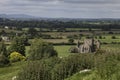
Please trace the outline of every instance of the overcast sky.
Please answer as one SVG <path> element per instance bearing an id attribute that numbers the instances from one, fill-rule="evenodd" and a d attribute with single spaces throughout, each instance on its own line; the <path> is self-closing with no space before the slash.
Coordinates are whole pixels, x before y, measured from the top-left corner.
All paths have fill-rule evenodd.
<path id="1" fill-rule="evenodd" d="M 0 14 L 27 14 L 40 17 L 51 17 L 55 18 L 57 17 L 74 18 L 120 18 L 120 0 L 0 0 Z"/>

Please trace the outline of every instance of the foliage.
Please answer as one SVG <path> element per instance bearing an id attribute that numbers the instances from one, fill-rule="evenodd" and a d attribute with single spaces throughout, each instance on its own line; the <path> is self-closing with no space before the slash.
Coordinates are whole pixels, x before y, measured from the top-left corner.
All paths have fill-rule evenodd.
<path id="1" fill-rule="evenodd" d="M 120 76 L 120 60 L 119 47 L 120 45 L 116 44 L 116 45 L 111 44 L 113 45 L 106 45 L 103 47 L 101 48 L 108 50 L 100 50 L 93 54 L 76 54 L 66 57 L 62 58 L 54 57 L 56 58 L 52 57 L 51 58 L 38 61 L 32 61 L 25 66 L 22 71 L 21 70 L 18 76 L 22 79 L 20 80 L 29 80 L 30 77 L 32 80 L 64 80 L 64 78 L 69 78 L 66 80 L 83 80 L 81 79 L 88 80 L 119 80 Z M 10 73 L 11 69 L 6 68 L 7 71 L 8 69 L 8 73 L 6 70 L 6 75 L 0 68 L 1 73 L 0 74 L 1 75 L 0 78 L 2 80 L 9 80 L 9 79 L 5 79 L 3 78 L 11 77 L 10 79 L 17 74 L 17 73 L 15 70 L 16 74 L 12 74 L 15 72 Z M 87 68 L 92 70 L 91 71 L 90 73 L 86 73 L 82 74 L 78 72 L 80 71 Z M 61 46 L 61 48 L 59 45 L 59 50 L 64 51 L 64 49 L 65 47 Z M 71 76 L 75 74 L 75 73 L 79 74 L 73 78 Z M 15 67 L 17 66 L 11 66 L 16 68 L 14 70 L 18 69 Z M 23 62 L 20 66 L 26 63 Z M 112 50 L 115 49 L 115 50 L 115 52 Z M 13 65 L 16 64 L 15 62 Z M 116 50 L 117 49 L 118 47 L 118 50 Z M 4 69 L 3 67 L 2 70 Z M 61 51 L 60 53 L 62 53 Z M 8 75 L 9 74 L 11 75 Z M 4 75 L 6 76 L 3 76 Z"/>
<path id="2" fill-rule="evenodd" d="M 96 28 L 98 29 L 105 30 L 109 31 L 107 30 L 111 30 L 111 28 L 116 29 L 120 29 L 120 27 L 119 20 L 115 21 L 117 20 L 111 20 L 113 21 L 109 20 L 98 20 L 100 21 L 96 20 L 92 21 L 93 20 L 85 20 L 87 21 L 81 20 L 76 20 L 78 19 L 74 20 L 67 20 L 69 21 L 63 20 L 58 20 L 60 19 L 56 20 L 57 19 L 53 20 L 14 20 L 4 19 L 0 19 L 1 23 L 0 24 L 2 26 L 16 26 L 17 28 L 26 27 L 30 27 L 35 28 L 33 27 L 44 28 L 51 28 L 51 29 L 55 28 L 60 29 L 57 31 L 61 31 L 62 28 L 62 32 L 64 28 L 91 28 L 92 26 L 92 29 Z M 99 24 L 96 24 L 97 23 Z"/>
<path id="3" fill-rule="evenodd" d="M 99 39 L 102 39 L 102 36 L 99 36 Z"/>
<path id="4" fill-rule="evenodd" d="M 81 70 L 86 69 L 90 69 L 94 66 L 93 61 L 93 57 L 95 57 L 91 54 L 81 54 L 77 55 L 73 55 L 63 59 L 62 60 L 60 63 L 61 64 L 56 65 L 54 69 L 53 70 L 52 76 L 52 80 L 64 80 L 64 79 L 69 77 L 75 73 L 80 71 Z"/>
<path id="5" fill-rule="evenodd" d="M 26 59 L 25 56 L 24 56 L 21 54 L 17 52 L 12 52 L 9 57 L 10 58 L 10 62 L 14 62 L 23 61 Z"/>
<path id="6" fill-rule="evenodd" d="M 116 39 L 116 36 L 113 36 L 110 38 L 115 39 Z"/>
<path id="7" fill-rule="evenodd" d="M 22 35 L 21 38 L 23 40 L 23 44 L 26 46 L 30 45 L 29 44 L 28 37 L 26 35 Z"/>
<path id="8" fill-rule="evenodd" d="M 53 46 L 51 45 L 53 44 L 48 43 L 38 39 L 35 39 L 32 43 L 30 47 L 29 56 L 28 58 L 31 60 L 39 60 L 43 58 L 47 58 L 55 56 L 57 56 L 57 52 L 55 51 Z"/>
<path id="9" fill-rule="evenodd" d="M 0 67 L 4 67 L 4 66 L 9 64 L 9 61 L 7 57 L 2 54 L 0 54 Z"/>
<path id="10" fill-rule="evenodd" d="M 22 73 L 21 71 L 18 76 L 19 76 L 18 79 L 19 80 L 24 80 L 22 79 L 27 80 L 27 79 L 30 80 L 63 80 L 68 77 L 79 71 L 87 68 L 90 69 L 94 66 L 93 61 L 93 55 L 82 54 L 80 55 L 75 55 L 71 56 L 61 59 L 57 58 L 59 57 L 54 57 L 47 59 L 43 59 L 39 61 L 32 61 L 29 63 L 28 64 L 25 68 L 24 66 Z"/>
<path id="11" fill-rule="evenodd" d="M 6 48 L 6 44 L 5 46 L 4 42 L 0 42 L 0 54 L 4 55 L 6 58 L 8 56 Z"/>
<path id="12" fill-rule="evenodd" d="M 9 48 L 8 47 L 8 52 L 9 54 L 15 51 L 21 53 L 24 57 L 25 55 L 25 50 L 24 39 L 20 37 L 15 37 L 12 42 Z"/>
<path id="13" fill-rule="evenodd" d="M 54 66 L 60 62 L 60 59 L 56 57 L 52 57 L 54 58 L 45 59 L 38 61 L 34 61 L 28 62 L 26 66 L 24 68 L 23 66 L 22 73 L 21 71 L 18 75 L 18 79 L 16 80 L 52 80 L 51 75 L 51 71 L 54 67 Z"/>
<path id="14" fill-rule="evenodd" d="M 68 42 L 70 43 L 74 43 L 74 39 L 69 39 Z"/>
<path id="15" fill-rule="evenodd" d="M 0 67 L 4 66 L 8 64 L 9 64 L 8 56 L 5 44 L 2 42 L 0 44 Z"/>
<path id="16" fill-rule="evenodd" d="M 95 58 L 95 62 L 96 74 L 98 75 L 95 75 L 101 79 L 99 80 L 119 80 L 120 76 L 119 74 L 120 72 L 120 65 L 119 60 L 120 62 L 120 56 L 119 52 L 109 51 L 105 51 L 101 54 L 98 54 Z"/>
<path id="17" fill-rule="evenodd" d="M 38 34 L 36 29 L 32 28 L 29 28 L 27 32 L 27 33 L 30 39 L 31 38 L 37 37 Z"/>

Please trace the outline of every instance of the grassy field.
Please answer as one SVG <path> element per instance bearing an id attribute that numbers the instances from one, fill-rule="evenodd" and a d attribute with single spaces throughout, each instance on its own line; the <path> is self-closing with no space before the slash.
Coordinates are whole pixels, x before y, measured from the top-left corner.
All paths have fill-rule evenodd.
<path id="1" fill-rule="evenodd" d="M 62 45 L 64 46 L 54 46 L 55 50 L 58 52 L 58 56 L 61 57 L 66 57 L 70 55 L 70 54 L 69 50 L 71 46 L 66 46 Z"/>
<path id="2" fill-rule="evenodd" d="M 70 55 L 69 49 L 71 46 L 62 45 L 60 46 L 54 46 L 54 49 L 58 52 L 58 56 L 61 57 L 66 57 Z M 28 56 L 29 55 L 29 51 L 30 47 L 28 46 L 26 46 L 26 55 Z"/>

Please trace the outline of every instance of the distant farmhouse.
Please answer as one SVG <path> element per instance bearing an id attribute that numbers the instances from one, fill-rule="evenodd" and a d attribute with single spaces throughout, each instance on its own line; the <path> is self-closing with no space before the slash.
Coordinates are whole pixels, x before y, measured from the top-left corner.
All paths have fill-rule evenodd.
<path id="1" fill-rule="evenodd" d="M 91 39 L 85 39 L 83 44 L 80 44 L 79 40 L 77 46 L 73 47 L 72 47 L 68 50 L 72 53 L 90 53 L 95 52 L 100 49 L 100 41 L 99 40 Z"/>
<path id="2" fill-rule="evenodd" d="M 6 29 L 9 29 L 9 27 L 7 26 L 3 27 Z"/>
<path id="3" fill-rule="evenodd" d="M 2 40 L 8 42 L 10 41 L 10 38 L 6 36 L 1 36 Z"/>

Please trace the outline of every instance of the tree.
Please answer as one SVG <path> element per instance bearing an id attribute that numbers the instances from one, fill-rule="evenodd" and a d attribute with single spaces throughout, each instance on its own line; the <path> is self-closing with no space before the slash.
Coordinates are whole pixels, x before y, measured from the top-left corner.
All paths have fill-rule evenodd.
<path id="1" fill-rule="evenodd" d="M 18 52 L 24 56 L 25 56 L 25 47 L 23 38 L 19 37 L 15 37 L 12 42 L 8 50 L 9 54 L 15 51 Z"/>
<path id="2" fill-rule="evenodd" d="M 0 46 L 0 54 L 4 55 L 6 58 L 8 56 L 6 48 L 6 46 L 3 41 L 2 43 L 1 41 Z"/>
<path id="3" fill-rule="evenodd" d="M 29 44 L 28 37 L 26 35 L 22 35 L 21 38 L 22 39 L 25 46 L 28 46 Z"/>
<path id="4" fill-rule="evenodd" d="M 28 34 L 30 38 L 35 38 L 33 37 L 38 36 L 37 30 L 33 28 L 29 28 L 27 32 L 27 34 Z"/>
<path id="5" fill-rule="evenodd" d="M 0 67 L 4 66 L 8 64 L 9 64 L 9 62 L 7 52 L 6 47 L 3 41 L 2 43 L 1 41 L 0 46 Z"/>
<path id="6" fill-rule="evenodd" d="M 53 46 L 51 45 L 53 44 L 48 43 L 38 39 L 35 39 L 32 43 L 30 47 L 29 56 L 30 54 L 29 59 L 32 60 L 39 60 L 43 58 L 47 58 L 55 56 L 57 56 L 57 52 L 55 51 Z"/>
<path id="7" fill-rule="evenodd" d="M 69 39 L 68 42 L 70 43 L 74 43 L 74 39 Z"/>

